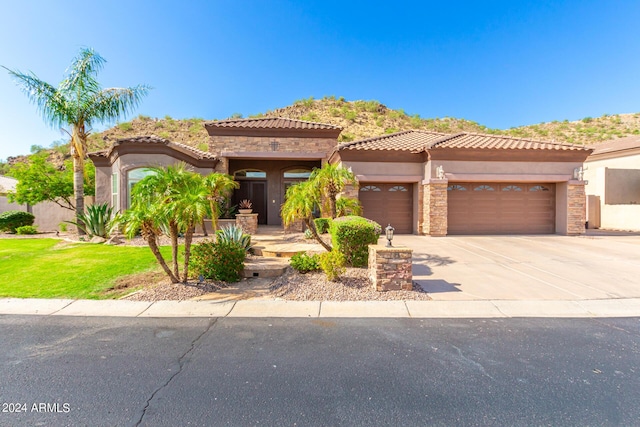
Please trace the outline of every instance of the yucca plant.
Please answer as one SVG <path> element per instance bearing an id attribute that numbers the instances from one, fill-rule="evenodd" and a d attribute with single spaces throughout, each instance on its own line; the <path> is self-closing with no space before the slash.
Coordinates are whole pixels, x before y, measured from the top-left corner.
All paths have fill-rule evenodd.
<path id="1" fill-rule="evenodd" d="M 226 227 L 223 227 L 216 232 L 216 237 L 218 242 L 230 243 L 237 244 L 244 248 L 248 252 L 251 248 L 251 235 L 243 233 L 242 228 L 235 225 L 231 225 Z"/>
<path id="2" fill-rule="evenodd" d="M 105 204 L 94 204 L 87 207 L 85 212 L 78 214 L 78 218 L 81 222 L 67 221 L 82 230 L 91 237 L 96 236 L 106 238 L 109 234 L 111 222 L 113 218 L 113 208 L 104 203 Z"/>

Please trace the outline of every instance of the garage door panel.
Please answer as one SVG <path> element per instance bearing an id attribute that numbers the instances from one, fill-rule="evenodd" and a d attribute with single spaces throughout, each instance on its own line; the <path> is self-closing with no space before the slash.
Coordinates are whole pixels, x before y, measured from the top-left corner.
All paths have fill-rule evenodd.
<path id="1" fill-rule="evenodd" d="M 388 224 L 392 224 L 395 229 L 396 233 L 413 233 L 413 185 L 404 183 L 400 184 L 367 183 L 360 186 L 359 197 L 363 210 L 363 216 L 377 222 L 384 227 Z"/>
<path id="2" fill-rule="evenodd" d="M 555 184 L 490 183 L 451 183 L 448 189 L 448 234 L 543 234 L 555 232 Z"/>

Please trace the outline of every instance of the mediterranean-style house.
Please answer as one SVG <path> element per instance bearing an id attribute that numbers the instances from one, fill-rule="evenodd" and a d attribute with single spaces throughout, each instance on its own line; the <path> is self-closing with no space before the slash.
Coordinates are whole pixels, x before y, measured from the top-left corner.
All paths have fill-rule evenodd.
<path id="1" fill-rule="evenodd" d="M 587 182 L 586 189 L 588 200 L 588 222 L 589 228 L 599 228 L 617 230 L 640 231 L 640 136 L 631 136 L 601 143 L 595 146 L 592 154 L 587 158 L 585 163 L 584 178 Z"/>
<path id="2" fill-rule="evenodd" d="M 146 173 L 145 168 L 185 161 L 200 173 L 223 172 L 231 175 L 241 184 L 234 194 L 234 200 L 251 199 L 260 224 L 281 225 L 279 211 L 289 185 L 307 179 L 312 170 L 326 162 L 339 163 L 351 169 L 359 180 L 359 188 L 347 192 L 360 199 L 365 216 L 383 225 L 392 224 L 397 232 L 439 236 L 450 234 L 580 234 L 585 232 L 585 184 L 581 176 L 581 168 L 591 149 L 575 145 L 472 133 L 448 134 L 424 131 L 406 131 L 358 141 L 338 143 L 341 127 L 285 118 L 256 118 L 209 122 L 204 125 L 210 137 L 208 153 L 154 136 L 128 138 L 116 141 L 109 149 L 89 154 L 96 167 L 96 203 L 108 202 L 118 210 L 126 209 L 130 203 L 130 190 Z"/>

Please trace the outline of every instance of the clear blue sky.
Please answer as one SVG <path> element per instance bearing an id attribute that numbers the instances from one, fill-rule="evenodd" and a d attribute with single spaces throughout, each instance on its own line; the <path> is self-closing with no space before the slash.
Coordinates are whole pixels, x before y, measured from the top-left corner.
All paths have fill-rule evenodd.
<path id="1" fill-rule="evenodd" d="M 147 1 L 3 0 L 0 16 L 0 66 L 32 72 L 56 86 L 73 58 L 83 46 L 94 48 L 108 61 L 99 78 L 104 87 L 145 84 L 155 87 L 135 113 L 152 116 L 225 118 L 237 112 L 245 116 L 288 105 L 297 99 L 329 95 L 344 96 L 347 100 L 375 99 L 392 108 L 427 117 L 449 116 L 473 120 L 490 127 L 505 128 L 542 122 L 640 111 L 640 0 L 568 1 L 525 0 L 485 1 L 289 1 L 273 0 Z M 48 146 L 65 135 L 48 127 L 3 69 L 0 73 L 0 159 L 29 152 L 30 145 Z"/>

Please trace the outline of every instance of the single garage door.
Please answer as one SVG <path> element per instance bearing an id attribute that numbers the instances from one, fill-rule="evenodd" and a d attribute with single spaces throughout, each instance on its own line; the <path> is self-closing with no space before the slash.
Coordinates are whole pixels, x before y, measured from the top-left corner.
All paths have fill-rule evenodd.
<path id="1" fill-rule="evenodd" d="M 555 234 L 555 184 L 490 183 L 450 183 L 448 187 L 448 234 Z"/>
<path id="2" fill-rule="evenodd" d="M 379 223 L 383 229 L 390 223 L 394 228 L 396 233 L 412 234 L 413 230 L 413 184 L 405 184 L 362 183 L 359 192 L 359 197 L 363 210 L 363 216 Z"/>

